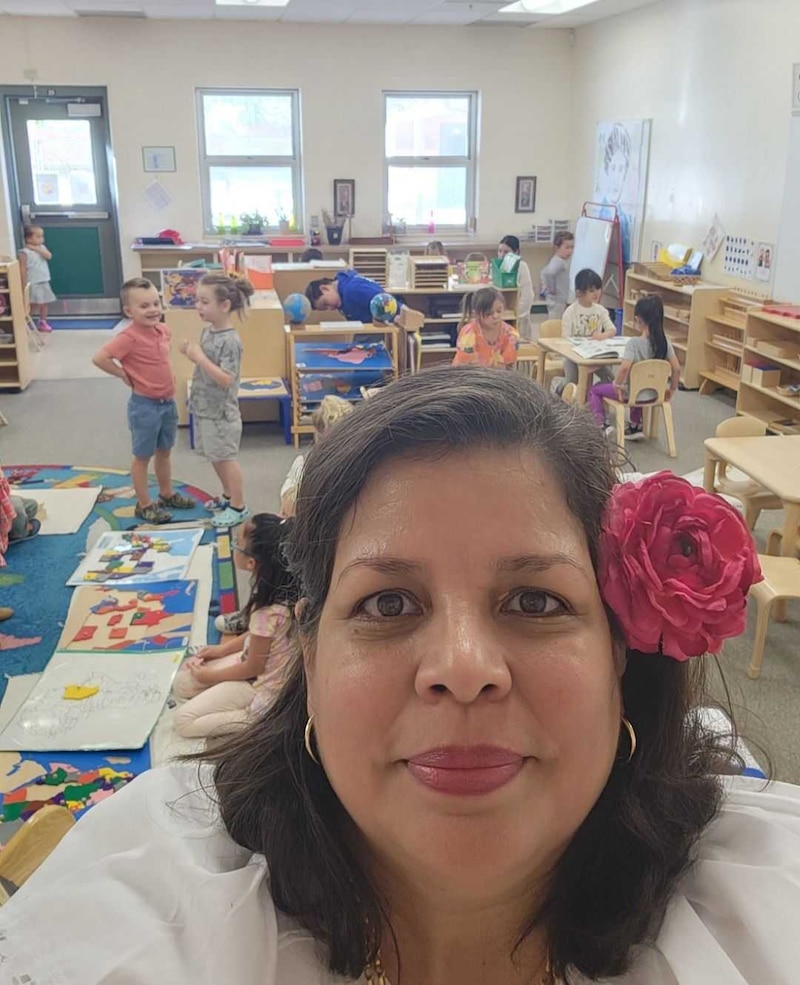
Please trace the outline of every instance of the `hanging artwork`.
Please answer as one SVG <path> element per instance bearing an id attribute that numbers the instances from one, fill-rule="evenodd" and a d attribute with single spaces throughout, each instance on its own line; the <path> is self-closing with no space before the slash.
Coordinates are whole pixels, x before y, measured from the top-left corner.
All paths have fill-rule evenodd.
<path id="1" fill-rule="evenodd" d="M 746 279 L 753 279 L 755 272 L 756 241 L 743 236 L 726 236 L 723 260 L 723 273 L 730 276 Z"/>
<path id="2" fill-rule="evenodd" d="M 620 221 L 624 260 L 626 264 L 640 258 L 642 231 L 647 185 L 651 120 L 630 120 L 613 122 L 598 122 L 596 132 L 593 200 L 601 205 L 616 206 Z M 599 218 L 613 218 L 613 211 L 609 208 L 604 216 L 602 209 L 598 214 Z"/>
<path id="3" fill-rule="evenodd" d="M 775 248 L 773 243 L 759 242 L 758 246 L 755 272 L 755 276 L 758 281 L 769 282 L 772 276 L 772 271 L 775 255 Z"/>

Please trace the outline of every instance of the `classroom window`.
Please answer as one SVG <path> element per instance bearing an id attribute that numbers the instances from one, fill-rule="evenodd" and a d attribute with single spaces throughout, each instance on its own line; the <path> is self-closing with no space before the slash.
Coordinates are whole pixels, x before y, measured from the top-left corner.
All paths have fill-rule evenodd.
<path id="1" fill-rule="evenodd" d="M 403 221 L 409 229 L 427 228 L 432 217 L 436 227 L 466 229 L 474 211 L 477 114 L 477 94 L 468 92 L 411 93 L 387 92 L 385 96 L 385 210 L 396 224 Z"/>
<path id="2" fill-rule="evenodd" d="M 302 215 L 299 94 L 296 90 L 232 90 L 198 89 L 198 122 L 205 230 L 212 232 L 220 225 L 230 227 L 232 217 L 239 225 L 241 216 L 259 214 L 265 218 L 267 229 L 277 229 L 282 219 L 292 222 L 298 231 L 302 229 Z"/>

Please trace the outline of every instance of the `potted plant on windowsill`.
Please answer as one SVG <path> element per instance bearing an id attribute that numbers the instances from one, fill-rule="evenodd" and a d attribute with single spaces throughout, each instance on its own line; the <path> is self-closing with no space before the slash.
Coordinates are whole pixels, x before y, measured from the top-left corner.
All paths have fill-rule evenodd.
<path id="1" fill-rule="evenodd" d="M 257 211 L 252 214 L 245 213 L 240 216 L 241 228 L 242 235 L 261 236 L 264 234 L 264 217 Z"/>
<path id="2" fill-rule="evenodd" d="M 334 218 L 326 209 L 322 210 L 323 219 L 326 229 L 326 233 L 329 245 L 340 245 L 342 241 L 344 226 L 344 217 L 338 217 Z"/>

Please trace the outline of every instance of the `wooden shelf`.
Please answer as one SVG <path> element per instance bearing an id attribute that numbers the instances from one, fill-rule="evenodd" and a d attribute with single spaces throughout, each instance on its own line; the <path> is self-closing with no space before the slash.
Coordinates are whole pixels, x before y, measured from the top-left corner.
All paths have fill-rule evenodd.
<path id="1" fill-rule="evenodd" d="M 713 349 L 724 352 L 738 358 L 741 358 L 743 351 L 743 347 L 726 346 L 714 341 L 706 340 L 704 344 Z"/>
<path id="2" fill-rule="evenodd" d="M 0 288 L 0 292 L 4 299 L 4 312 L 0 319 L 2 334 L 0 341 L 0 387 L 4 390 L 23 390 L 29 385 L 31 378 L 30 364 L 31 356 L 30 346 L 33 340 L 26 323 L 24 297 L 19 265 L 16 260 L 0 261 L 0 277 L 4 286 Z"/>
<path id="3" fill-rule="evenodd" d="M 626 282 L 630 278 L 664 290 L 690 297 L 694 294 L 697 286 L 705 286 L 703 285 L 688 285 L 684 286 L 675 284 L 632 271 L 626 273 Z"/>
<path id="4" fill-rule="evenodd" d="M 768 355 L 754 346 L 745 344 L 743 348 L 745 351 L 750 352 L 762 359 L 781 365 L 793 370 L 800 371 L 800 359 L 796 360 L 792 360 Z"/>
<path id="5" fill-rule="evenodd" d="M 707 321 L 729 328 L 744 332 L 745 326 L 738 322 L 730 318 L 723 315 L 707 315 Z"/>
<path id="6" fill-rule="evenodd" d="M 684 343 L 669 339 L 671 345 L 678 351 L 685 353 L 688 351 L 688 346 Z"/>
<path id="7" fill-rule="evenodd" d="M 703 379 L 721 386 L 738 392 L 741 380 L 739 376 L 733 372 L 719 368 L 712 370 L 706 370 L 700 371 L 699 375 Z M 701 392 L 711 392 L 711 387 L 706 390 L 701 390 Z"/>
<path id="8" fill-rule="evenodd" d="M 800 399 L 781 395 L 773 388 L 762 387 L 756 384 L 742 380 L 740 386 L 746 387 L 771 398 L 795 410 L 800 418 Z"/>

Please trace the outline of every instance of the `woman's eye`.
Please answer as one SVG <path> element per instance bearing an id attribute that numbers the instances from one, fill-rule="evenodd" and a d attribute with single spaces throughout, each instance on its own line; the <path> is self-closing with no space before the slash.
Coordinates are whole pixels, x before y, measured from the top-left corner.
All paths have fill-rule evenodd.
<path id="1" fill-rule="evenodd" d="M 392 591 L 385 591 L 377 594 L 365 600 L 360 607 L 360 611 L 372 618 L 389 618 L 419 614 L 421 610 L 418 604 L 404 593 Z"/>
<path id="2" fill-rule="evenodd" d="M 528 616 L 550 616 L 563 614 L 569 610 L 561 600 L 547 592 L 541 590 L 525 589 L 516 592 L 507 599 L 503 606 L 504 610 Z"/>

